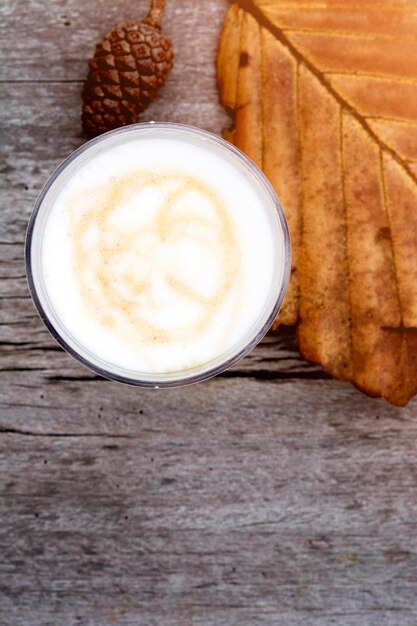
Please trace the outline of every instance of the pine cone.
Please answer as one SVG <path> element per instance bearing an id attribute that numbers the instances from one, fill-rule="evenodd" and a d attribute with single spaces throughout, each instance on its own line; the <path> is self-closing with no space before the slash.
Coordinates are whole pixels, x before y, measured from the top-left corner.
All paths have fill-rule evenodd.
<path id="1" fill-rule="evenodd" d="M 94 58 L 89 62 L 89 72 L 83 91 L 82 125 L 88 136 L 95 136 L 115 128 L 136 122 L 138 114 L 143 111 L 154 98 L 165 82 L 173 63 L 173 54 L 171 41 L 163 34 L 159 21 L 162 14 L 163 4 L 159 3 L 159 8 L 155 9 L 153 5 L 149 15 L 141 22 L 130 20 L 113 28 L 96 47 Z"/>

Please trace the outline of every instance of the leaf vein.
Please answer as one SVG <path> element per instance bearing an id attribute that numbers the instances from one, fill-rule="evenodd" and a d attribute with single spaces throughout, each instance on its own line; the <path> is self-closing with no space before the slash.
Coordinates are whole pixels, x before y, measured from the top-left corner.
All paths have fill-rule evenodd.
<path id="1" fill-rule="evenodd" d="M 398 123 L 408 126 L 412 127 L 417 125 L 417 119 L 415 120 L 406 119 L 402 118 L 389 117 L 381 116 L 374 116 L 368 115 L 365 120 L 382 121 Z"/>
<path id="2" fill-rule="evenodd" d="M 409 6 L 402 3 L 388 5 L 388 3 L 381 4 L 373 1 L 372 5 L 360 4 L 349 4 L 347 7 L 346 4 L 333 2 L 331 8 L 344 11 L 357 10 L 363 13 L 364 11 L 368 12 L 370 11 L 374 12 L 382 9 L 388 11 L 398 11 L 410 13 L 417 13 L 417 8 L 415 7 Z M 315 10 L 328 9 L 328 0 L 324 2 L 304 2 L 300 1 L 292 2 L 280 2 L 280 8 L 290 9 L 299 8 Z M 269 8 L 274 6 L 272 2 L 269 6 L 265 1 L 264 4 L 265 8 Z"/>
<path id="3" fill-rule="evenodd" d="M 304 180 L 303 157 L 301 125 L 300 98 L 300 65 L 297 61 L 296 70 L 295 92 L 296 102 L 295 110 L 296 116 L 297 144 L 300 167 L 300 184 L 299 207 L 299 218 L 300 240 L 301 240 L 303 232 L 303 220 L 304 192 Z M 296 293 L 297 309 L 297 319 L 299 318 L 300 312 L 300 285 L 298 271 L 298 259 L 297 261 L 297 273 L 296 277 L 297 281 L 296 287 L 297 291 Z"/>
<path id="4" fill-rule="evenodd" d="M 405 41 L 410 42 L 417 43 L 417 37 L 412 35 L 392 35 L 387 33 L 369 32 L 368 33 L 349 31 L 341 31 L 330 29 L 321 30 L 323 29 L 296 28 L 282 28 L 282 32 L 291 34 L 304 33 L 313 34 L 311 35 L 329 36 L 338 39 L 369 39 L 373 40 L 382 39 L 403 42 Z"/>
<path id="5" fill-rule="evenodd" d="M 345 76 L 361 78 L 371 78 L 384 81 L 400 83 L 408 84 L 417 85 L 417 79 L 413 78 L 401 77 L 389 74 L 381 74 L 368 72 L 356 71 L 327 70 L 322 73 L 326 76 Z"/>
<path id="6" fill-rule="evenodd" d="M 353 357 L 354 347 L 352 327 L 352 291 L 351 280 L 352 276 L 350 268 L 349 257 L 349 244 L 348 221 L 347 213 L 348 209 L 346 194 L 346 182 L 344 174 L 345 166 L 343 139 L 343 109 L 339 107 L 339 141 L 340 163 L 341 189 L 344 212 L 345 242 L 345 259 L 347 278 L 347 290 L 349 306 L 349 345 L 351 369 L 350 376 L 355 380 L 355 361 Z"/>
<path id="7" fill-rule="evenodd" d="M 392 233 L 392 225 L 390 215 L 387 189 L 387 185 L 382 151 L 381 148 L 379 152 L 380 160 L 380 168 L 382 193 L 384 209 L 388 225 L 390 232 Z M 400 317 L 400 326 L 404 327 L 404 316 L 398 280 L 398 270 L 393 239 L 392 234 L 391 235 L 390 240 L 390 244 L 394 275 L 395 288 L 398 302 Z M 406 379 L 405 388 L 410 389 L 410 380 L 409 369 L 405 357 L 406 346 L 405 344 L 406 340 L 405 333 L 401 333 L 401 355 L 403 363 L 402 369 L 404 372 Z"/>

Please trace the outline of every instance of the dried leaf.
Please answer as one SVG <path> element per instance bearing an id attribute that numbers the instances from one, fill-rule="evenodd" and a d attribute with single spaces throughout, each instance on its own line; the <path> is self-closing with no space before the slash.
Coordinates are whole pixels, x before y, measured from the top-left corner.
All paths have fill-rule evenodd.
<path id="1" fill-rule="evenodd" d="M 234 113 L 235 126 L 226 136 L 255 160 L 274 184 L 288 218 L 293 250 L 293 265 L 289 291 L 276 324 L 297 324 L 300 353 L 308 360 L 319 362 L 334 378 L 350 380 L 369 395 L 382 396 L 393 404 L 404 405 L 417 391 L 417 0 L 360 0 L 326 0 L 239 0 L 229 9 L 220 40 L 218 59 L 218 78 L 221 102 Z"/>

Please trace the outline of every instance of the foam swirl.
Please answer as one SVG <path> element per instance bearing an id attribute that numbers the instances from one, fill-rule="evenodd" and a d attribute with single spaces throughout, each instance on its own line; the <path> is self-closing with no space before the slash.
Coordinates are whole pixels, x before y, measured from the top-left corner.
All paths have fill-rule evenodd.
<path id="1" fill-rule="evenodd" d="M 198 178 L 180 171 L 170 170 L 161 174 L 141 170 L 131 172 L 110 180 L 107 184 L 72 197 L 68 205 L 68 215 L 71 235 L 74 270 L 82 302 L 96 322 L 124 338 L 132 346 L 142 350 L 144 346 L 198 342 L 208 328 L 215 328 L 216 350 L 221 350 L 237 315 L 243 286 L 242 273 L 242 253 L 225 203 L 214 189 Z"/>

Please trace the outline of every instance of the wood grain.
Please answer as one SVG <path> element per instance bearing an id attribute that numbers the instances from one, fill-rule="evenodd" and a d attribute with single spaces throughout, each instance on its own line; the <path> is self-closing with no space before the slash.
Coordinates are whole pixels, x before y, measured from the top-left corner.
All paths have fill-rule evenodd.
<path id="1" fill-rule="evenodd" d="M 417 399 L 402 410 L 366 397 L 347 384 L 330 380 L 320 369 L 299 359 L 292 328 L 268 336 L 252 354 L 231 370 L 204 384 L 168 391 L 140 390 L 108 382 L 78 365 L 57 346 L 42 325 L 28 296 L 24 271 L 23 246 L 27 220 L 36 195 L 55 166 L 84 141 L 79 120 L 81 83 L 95 42 L 114 23 L 132 16 L 131 2 L 19 1 L 3 3 L 2 133 L 0 249 L 0 551 L 0 624 L 16 626 L 161 626 L 283 625 L 288 626 L 414 626 L 417 621 Z M 224 0 L 168 0 L 164 24 L 174 41 L 177 62 L 165 88 L 142 119 L 170 120 L 198 125 L 219 134 L 230 121 L 217 101 L 214 62 L 217 39 L 227 4 Z M 145 14 L 147 2 L 135 2 L 135 15 Z"/>

